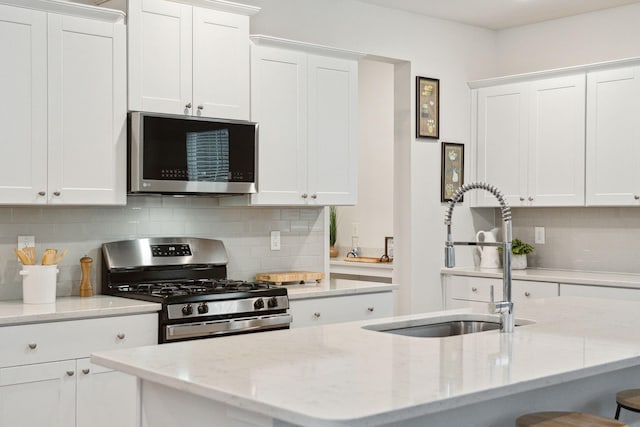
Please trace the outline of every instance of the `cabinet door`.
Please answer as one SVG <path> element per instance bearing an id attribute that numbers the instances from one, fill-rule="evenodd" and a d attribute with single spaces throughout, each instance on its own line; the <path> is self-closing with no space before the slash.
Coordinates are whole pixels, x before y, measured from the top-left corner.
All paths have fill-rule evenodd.
<path id="1" fill-rule="evenodd" d="M 60 427 L 75 426 L 75 360 L 64 361 L 14 367 L 0 369 L 0 426 L 23 427 L 43 426 Z"/>
<path id="2" fill-rule="evenodd" d="M 640 159 L 640 122 L 638 118 L 640 111 L 640 67 L 628 67 L 628 68 L 591 72 L 587 76 L 587 112 L 586 163 L 586 205 L 640 205 L 640 169 L 637 164 Z"/>
<path id="3" fill-rule="evenodd" d="M 477 146 L 478 153 L 477 164 L 477 179 L 496 186 L 503 194 L 511 206 L 526 205 L 527 182 L 529 101 L 527 84 L 512 84 L 507 85 L 478 89 Z M 498 202 L 493 195 L 485 191 L 478 191 L 476 197 L 477 206 L 498 206 Z"/>
<path id="4" fill-rule="evenodd" d="M 165 0 L 128 0 L 128 20 L 129 110 L 181 114 L 192 114 L 192 6 Z"/>
<path id="5" fill-rule="evenodd" d="M 558 297 L 559 293 L 559 286 L 557 283 L 545 282 L 539 282 L 518 280 L 512 282 L 512 300 L 515 302 L 520 302 L 538 298 Z"/>
<path id="6" fill-rule="evenodd" d="M 115 25 L 111 23 L 54 14 L 49 14 L 48 38 L 49 42 L 49 98 L 48 199 L 49 203 L 76 204 L 124 204 L 126 200 L 125 162 L 126 148 L 126 111 L 125 90 L 126 86 L 125 37 L 125 25 Z"/>
<path id="7" fill-rule="evenodd" d="M 307 78 L 306 55 L 298 52 L 261 46 L 252 46 L 251 98 L 251 119 L 260 124 L 258 187 L 258 193 L 252 196 L 252 204 L 298 205 L 306 203 L 307 187 Z"/>
<path id="8" fill-rule="evenodd" d="M 249 17 L 230 13 L 195 7 L 193 11 L 193 105 L 198 116 L 227 118 L 249 120 L 249 87 L 250 83 L 249 72 L 250 66 L 249 37 Z"/>
<path id="9" fill-rule="evenodd" d="M 308 190 L 311 204 L 330 205 L 354 205 L 357 201 L 357 179 L 358 139 L 357 134 L 358 94 L 357 89 L 358 81 L 356 61 L 312 55 L 308 56 L 308 71 L 309 75 L 308 118 L 309 151 Z"/>
<path id="10" fill-rule="evenodd" d="M 350 321 L 373 319 L 393 316 L 393 293 L 389 291 L 376 293 L 297 300 L 290 300 L 290 313 L 292 317 L 291 327 L 304 327 Z"/>
<path id="11" fill-rule="evenodd" d="M 17 204 L 46 203 L 47 157 L 47 68 L 46 13 L 28 9 L 0 5 L 0 55 L 3 59 L 0 69 L 0 92 L 2 96 L 2 106 L 0 117 L 0 198 L 2 203 Z"/>
<path id="12" fill-rule="evenodd" d="M 131 427 L 140 426 L 138 383 L 136 377 L 112 370 L 90 363 L 88 359 L 78 359 L 77 364 L 76 414 L 77 427 L 108 427 L 112 426 Z"/>
<path id="13" fill-rule="evenodd" d="M 584 192 L 585 170 L 584 156 L 585 146 L 585 74 L 535 81 L 531 83 L 530 102 L 528 181 L 527 201 L 533 206 L 584 206 Z"/>

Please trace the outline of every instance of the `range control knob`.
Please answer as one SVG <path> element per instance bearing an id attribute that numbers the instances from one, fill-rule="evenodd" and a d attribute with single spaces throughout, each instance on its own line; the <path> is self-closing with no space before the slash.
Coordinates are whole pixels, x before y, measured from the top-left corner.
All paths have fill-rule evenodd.
<path id="1" fill-rule="evenodd" d="M 277 307 L 278 303 L 278 301 L 276 297 L 275 296 L 270 298 L 269 297 L 268 304 L 267 302 L 269 308 L 273 308 Z"/>
<path id="2" fill-rule="evenodd" d="M 257 309 L 261 309 L 265 307 L 265 304 L 263 299 L 262 298 L 258 298 L 254 303 L 254 308 Z"/>
<path id="3" fill-rule="evenodd" d="M 207 303 L 203 303 L 198 306 L 197 310 L 199 314 L 204 314 L 208 313 L 209 309 Z"/>
<path id="4" fill-rule="evenodd" d="M 183 315 L 188 316 L 192 314 L 193 312 L 193 308 L 191 304 L 188 304 L 182 307 L 182 311 Z"/>

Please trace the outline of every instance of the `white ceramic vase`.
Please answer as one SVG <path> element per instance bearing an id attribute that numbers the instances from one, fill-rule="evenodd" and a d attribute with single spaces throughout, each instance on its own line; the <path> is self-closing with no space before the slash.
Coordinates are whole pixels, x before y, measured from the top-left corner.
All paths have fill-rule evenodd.
<path id="1" fill-rule="evenodd" d="M 512 254 L 511 260 L 511 264 L 512 270 L 522 270 L 527 268 L 527 258 L 526 254 L 524 255 L 514 255 Z"/>

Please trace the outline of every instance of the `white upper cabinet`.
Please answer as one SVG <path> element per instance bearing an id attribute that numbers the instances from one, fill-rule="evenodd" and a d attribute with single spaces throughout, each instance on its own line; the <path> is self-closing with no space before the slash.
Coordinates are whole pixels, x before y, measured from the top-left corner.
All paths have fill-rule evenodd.
<path id="1" fill-rule="evenodd" d="M 586 190 L 586 204 L 592 205 L 640 206 L 640 169 L 638 165 L 640 158 L 640 72 L 640 66 L 631 66 L 622 68 L 589 72 L 587 76 L 587 124 L 586 165 L 587 171 Z"/>
<path id="2" fill-rule="evenodd" d="M 128 0 L 129 50 L 129 110 L 249 120 L 249 73 L 250 67 L 249 38 L 249 15 L 256 13 L 258 8 L 226 2 L 211 1 L 206 3 L 210 8 L 164 0 Z"/>
<path id="3" fill-rule="evenodd" d="M 355 204 L 357 197 L 357 64 L 356 55 L 343 52 L 332 56 L 330 51 L 307 45 L 288 42 L 285 47 L 278 46 L 278 41 L 259 36 L 254 39 L 259 43 L 252 48 L 251 94 L 252 98 L 251 119 L 259 123 L 260 129 L 258 193 L 251 196 L 251 203 L 259 205 L 341 205 Z"/>
<path id="4" fill-rule="evenodd" d="M 477 90 L 477 129 L 476 133 L 477 151 L 477 179 L 494 185 L 504 194 L 510 206 L 578 206 L 584 204 L 584 167 L 585 75 L 580 74 L 486 87 Z M 476 206 L 497 206 L 497 200 L 489 193 L 477 192 Z"/>
<path id="5" fill-rule="evenodd" d="M 126 33 L 123 13 L 63 2 L 33 2 L 30 6 L 44 8 L 40 10 L 0 5 L 0 53 L 4 59 L 0 80 L 5 108 L 0 116 L 0 204 L 66 204 L 81 205 L 124 204 L 126 196 L 126 53 Z"/>

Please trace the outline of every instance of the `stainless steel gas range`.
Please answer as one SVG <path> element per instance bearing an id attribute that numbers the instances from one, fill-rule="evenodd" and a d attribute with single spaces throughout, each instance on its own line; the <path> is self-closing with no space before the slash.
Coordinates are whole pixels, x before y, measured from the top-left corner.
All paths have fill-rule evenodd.
<path id="1" fill-rule="evenodd" d="M 226 266 L 228 262 L 227 252 L 222 241 L 211 239 L 179 237 L 155 237 L 104 243 L 102 247 L 102 294 L 162 303 L 162 309 L 159 319 L 159 343 L 205 338 L 209 337 L 289 328 L 291 317 L 287 312 L 289 305 L 287 290 L 264 282 L 248 282 L 228 279 Z"/>

